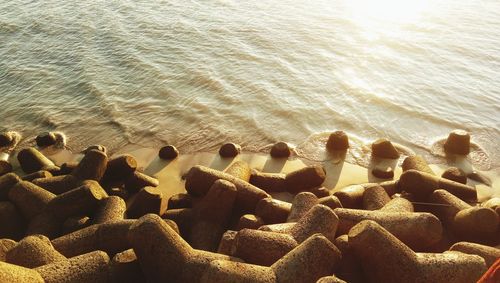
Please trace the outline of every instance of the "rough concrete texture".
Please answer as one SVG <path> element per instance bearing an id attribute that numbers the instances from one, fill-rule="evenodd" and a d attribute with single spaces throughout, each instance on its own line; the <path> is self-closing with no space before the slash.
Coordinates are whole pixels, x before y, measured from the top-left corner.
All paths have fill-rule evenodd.
<path id="1" fill-rule="evenodd" d="M 133 249 L 130 249 L 117 254 L 113 258 L 111 262 L 111 282 L 122 283 L 128 283 L 145 282 L 146 279 L 142 271 L 139 263 Z"/>
<path id="2" fill-rule="evenodd" d="M 10 249 L 6 255 L 6 261 L 10 263 L 29 268 L 33 268 L 52 263 L 66 260 L 66 257 L 55 250 L 48 238 L 42 235 L 35 235 L 31 236 L 27 236 L 17 243 L 17 245 Z"/>
<path id="3" fill-rule="evenodd" d="M 3 262 L 0 261 L 0 282 L 5 283 L 44 283 L 44 279 L 40 275 L 39 273 L 34 270 L 19 266 Z"/>
<path id="4" fill-rule="evenodd" d="M 306 191 L 313 188 L 320 186 L 325 181 L 326 177 L 326 172 L 322 165 L 311 165 L 292 172 L 291 172 L 286 175 L 285 182 L 286 190 L 292 194 L 296 194 L 302 191 Z"/>
<path id="5" fill-rule="evenodd" d="M 273 158 L 288 158 L 291 154 L 292 151 L 287 143 L 281 141 L 276 143 L 271 147 L 270 154 Z"/>
<path id="6" fill-rule="evenodd" d="M 42 188 L 29 182 L 25 181 L 21 181 L 11 188 L 8 195 L 10 200 L 14 203 L 19 210 L 26 219 L 33 219 L 37 215 L 44 211 L 49 202 L 56 197 L 53 193 L 49 192 Z"/>
<path id="7" fill-rule="evenodd" d="M 240 160 L 233 163 L 227 168 L 223 171 L 226 173 L 242 180 L 246 182 L 249 182 L 252 172 L 251 168 L 250 167 L 247 162 Z"/>
<path id="8" fill-rule="evenodd" d="M 233 143 L 226 143 L 221 146 L 219 150 L 219 155 L 224 158 L 229 158 L 236 157 L 241 151 L 241 146 L 237 144 Z"/>
<path id="9" fill-rule="evenodd" d="M 105 172 L 102 179 L 102 182 L 124 181 L 127 178 L 137 169 L 137 160 L 131 155 L 127 154 L 123 154 L 109 160 L 106 167 Z"/>
<path id="10" fill-rule="evenodd" d="M 326 144 L 326 148 L 331 151 L 344 151 L 348 149 L 349 147 L 349 140 L 347 134 L 343 131 L 336 131 L 330 134 Z"/>
<path id="11" fill-rule="evenodd" d="M 90 218 L 87 216 L 83 215 L 79 215 L 77 216 L 73 216 L 69 217 L 63 222 L 62 227 L 62 234 L 67 234 L 84 228 L 89 226 L 90 224 Z"/>
<path id="12" fill-rule="evenodd" d="M 40 171 L 33 172 L 33 173 L 22 176 L 21 179 L 25 181 L 32 181 L 35 179 L 42 178 L 46 178 L 53 177 L 52 173 L 51 173 L 48 171 L 44 170 L 40 170 Z"/>
<path id="13" fill-rule="evenodd" d="M 33 147 L 29 147 L 21 150 L 18 154 L 17 158 L 21 167 L 24 172 L 28 174 L 41 170 L 46 170 L 52 172 L 58 171 L 60 169 L 54 163 L 39 151 Z"/>
<path id="14" fill-rule="evenodd" d="M 339 190 L 333 193 L 333 195 L 337 197 L 340 201 L 343 207 L 346 208 L 360 208 L 362 207 L 364 191 L 365 191 L 365 187 L 362 185 L 352 185 L 341 188 L 340 190 Z"/>
<path id="15" fill-rule="evenodd" d="M 217 247 L 224 232 L 229 222 L 237 194 L 237 189 L 232 183 L 224 180 L 217 180 L 212 186 L 201 201 L 194 209 L 192 224 L 188 240 L 193 248 L 208 251 L 216 251 Z"/>
<path id="16" fill-rule="evenodd" d="M 399 153 L 394 146 L 388 139 L 383 138 L 377 140 L 373 142 L 371 147 L 372 149 L 372 156 L 382 158 L 392 159 L 396 159 L 399 158 L 400 154 Z"/>
<path id="17" fill-rule="evenodd" d="M 494 262 L 500 258 L 500 249 L 493 247 L 488 246 L 475 243 L 465 242 L 459 242 L 450 247 L 449 251 L 456 251 L 468 254 L 479 255 L 485 260 L 487 267 L 489 267 L 494 264 Z"/>
<path id="18" fill-rule="evenodd" d="M 147 280 L 150 282 L 195 282 L 199 280 L 211 261 L 219 259 L 224 260 L 238 260 L 225 255 L 203 251 L 193 249 L 171 228 L 158 216 L 153 214 L 149 214 L 142 217 L 132 226 L 128 232 L 128 237 Z"/>
<path id="19" fill-rule="evenodd" d="M 7 174 L 0 176 L 0 201 L 3 201 L 8 200 L 8 194 L 11 188 L 16 184 L 22 180 L 14 173 L 7 173 Z"/>
<path id="20" fill-rule="evenodd" d="M 76 179 L 81 180 L 89 180 L 100 181 L 102 177 L 103 177 L 107 167 L 108 159 L 107 155 L 103 151 L 95 150 L 96 149 L 86 152 L 83 158 L 79 163 L 77 167 L 71 173 Z"/>
<path id="21" fill-rule="evenodd" d="M 466 184 L 467 182 L 467 176 L 465 172 L 460 169 L 456 167 L 451 167 L 447 169 L 446 169 L 441 176 L 443 178 L 451 180 L 459 183 Z"/>
<path id="22" fill-rule="evenodd" d="M 403 172 L 406 171 L 413 169 L 418 171 L 425 172 L 431 174 L 435 174 L 431 168 L 429 166 L 426 161 L 422 156 L 418 155 L 412 155 L 414 156 L 410 156 L 406 157 L 402 164 L 402 168 Z"/>
<path id="23" fill-rule="evenodd" d="M 386 229 L 396 237 L 407 245 L 414 249 L 419 250 L 423 249 L 435 243 L 441 239 L 443 229 L 441 223 L 437 217 L 429 213 L 394 212 L 382 211 L 372 211 L 338 208 L 333 210 L 339 219 L 338 229 L 340 235 L 348 233 L 350 229 L 363 220 L 371 220 L 376 222 Z"/>
<path id="24" fill-rule="evenodd" d="M 251 175 L 249 182 L 253 185 L 269 193 L 276 192 L 282 192 L 286 190 L 285 182 L 286 174 L 280 173 L 269 173 L 263 172 L 253 169 Z"/>
<path id="25" fill-rule="evenodd" d="M 167 146 L 163 146 L 159 151 L 158 155 L 160 159 L 167 160 L 171 160 L 177 158 L 179 154 L 179 152 L 175 146 L 171 145 L 165 145 Z"/>
<path id="26" fill-rule="evenodd" d="M 315 283 L 319 278 L 332 274 L 341 257 L 340 251 L 327 239 L 323 235 L 316 234 L 307 239 L 301 244 L 292 250 L 271 266 L 267 267 L 243 263 L 232 262 L 223 260 L 212 261 L 204 271 L 200 281 L 205 283 L 212 282 L 274 282 L 278 283 L 291 282 Z"/>
<path id="27" fill-rule="evenodd" d="M 110 274 L 109 266 L 110 260 L 108 255 L 102 251 L 95 251 L 77 256 L 64 261 L 61 261 L 38 267 L 34 269 L 42 276 L 46 283 L 71 283 L 75 282 L 84 283 L 105 283 L 109 282 Z"/>
<path id="28" fill-rule="evenodd" d="M 337 276 L 327 276 L 319 279 L 316 283 L 347 283 L 347 282 L 341 279 L 336 277 Z"/>
<path id="29" fill-rule="evenodd" d="M 132 174 L 125 180 L 124 185 L 125 190 L 129 192 L 130 193 L 135 193 L 139 191 L 141 189 L 145 187 L 156 187 L 159 185 L 159 181 L 157 179 L 147 175 L 138 171 L 136 171 Z"/>
<path id="30" fill-rule="evenodd" d="M 319 204 L 315 206 L 285 233 L 280 233 L 258 230 L 244 229 L 238 232 L 234 246 L 234 251 L 235 255 L 250 263 L 268 266 L 278 260 L 288 252 L 313 234 L 320 233 L 324 236 L 332 241 L 334 240 L 338 222 L 338 218 L 332 210 L 325 206 Z"/>
<path id="31" fill-rule="evenodd" d="M 61 176 L 56 176 L 41 178 L 34 179 L 32 182 L 48 191 L 53 193 L 57 195 L 67 192 L 77 187 L 81 184 L 81 181 L 77 180 L 74 176 L 70 175 L 59 175 Z"/>
<path id="32" fill-rule="evenodd" d="M 112 255 L 130 248 L 130 245 L 127 238 L 127 231 L 136 220 L 126 219 L 124 220 L 118 221 L 94 225 L 85 228 L 52 240 L 52 243 L 56 250 L 67 257 L 71 257 L 97 250 L 101 250 L 111 255 Z"/>
<path id="33" fill-rule="evenodd" d="M 366 281 L 362 268 L 361 264 L 355 255 L 351 247 L 350 247 L 347 233 L 336 238 L 333 244 L 341 251 L 342 255 L 341 261 L 339 262 L 338 267 L 335 271 L 335 275 L 351 283 L 361 283 Z"/>
<path id="34" fill-rule="evenodd" d="M 366 188 L 363 195 L 363 209 L 368 210 L 376 210 L 380 209 L 388 203 L 391 199 L 387 193 L 384 189 L 384 188 L 378 185 L 375 185 L 367 187 Z"/>
<path id="35" fill-rule="evenodd" d="M 242 216 L 241 216 L 238 222 L 236 229 L 238 231 L 244 229 L 257 229 L 266 223 L 264 221 L 261 217 L 251 214 L 246 214 Z"/>
<path id="36" fill-rule="evenodd" d="M 291 204 L 287 202 L 282 201 L 269 197 L 260 200 L 257 204 L 255 210 L 255 214 L 263 219 L 266 224 L 273 224 L 286 222 L 288 216 L 291 210 Z"/>
<path id="37" fill-rule="evenodd" d="M 420 200 L 425 200 L 434 191 L 438 189 L 443 189 L 464 200 L 469 201 L 477 201 L 477 193 L 474 187 L 469 186 L 443 178 L 438 177 L 427 173 L 414 170 L 408 170 L 401 175 L 399 182 L 399 188 L 409 193 L 410 193 Z"/>
<path id="38" fill-rule="evenodd" d="M 485 260 L 478 256 L 459 253 L 431 254 L 427 253 L 416 253 L 377 223 L 373 221 L 363 221 L 350 230 L 348 236 L 348 241 L 358 259 L 360 260 L 367 278 L 371 282 L 447 282 L 475 282 L 486 270 Z"/>
<path id="39" fill-rule="evenodd" d="M 258 202 L 262 199 L 270 196 L 264 191 L 240 179 L 226 173 L 206 167 L 197 165 L 191 168 L 187 174 L 185 186 L 188 193 L 194 196 L 201 196 L 205 195 L 216 180 L 222 179 L 233 183 L 236 187 L 238 192 L 235 203 L 235 207 L 240 209 L 244 212 L 248 212 L 253 213 Z"/>
<path id="40" fill-rule="evenodd" d="M 461 155 L 465 155 L 469 154 L 470 150 L 470 135 L 466 132 L 462 130 L 453 130 L 449 135 L 444 145 L 444 150 L 448 153 L 456 154 Z"/>
<path id="41" fill-rule="evenodd" d="M 394 212 L 414 212 L 414 207 L 412 203 L 408 200 L 404 198 L 400 197 L 394 197 L 380 209 L 381 211 Z"/>
<path id="42" fill-rule="evenodd" d="M 168 209 L 191 208 L 192 206 L 193 199 L 192 198 L 189 194 L 185 193 L 180 193 L 174 195 L 169 198 L 167 206 L 167 210 Z"/>
<path id="43" fill-rule="evenodd" d="M 161 191 L 157 188 L 153 187 L 145 187 L 138 192 L 135 197 L 130 203 L 126 212 L 128 217 L 133 218 L 139 218 L 146 214 L 150 213 L 154 213 L 159 215 L 161 213 L 163 196 Z"/>
<path id="44" fill-rule="evenodd" d="M 218 253 L 231 256 L 234 254 L 234 249 L 233 249 L 235 240 L 238 232 L 239 231 L 227 230 L 223 235 L 220 242 L 218 247 L 217 252 Z"/>
<path id="45" fill-rule="evenodd" d="M 92 221 L 93 224 L 99 224 L 121 220 L 125 218 L 126 205 L 125 201 L 121 198 L 116 196 L 110 196 L 100 201 L 97 209 L 93 216 Z"/>
<path id="46" fill-rule="evenodd" d="M 319 203 L 318 197 L 312 193 L 308 192 L 302 192 L 297 194 L 294 198 L 292 202 L 290 211 L 286 222 L 297 222 L 301 218 L 314 206 Z"/>
<path id="47" fill-rule="evenodd" d="M 77 215 L 81 215 L 92 214 L 98 206 L 100 201 L 108 197 L 107 193 L 103 189 L 98 182 L 91 180 L 85 180 L 81 186 L 57 196 L 48 203 L 46 208 L 47 212 L 51 213 L 58 218 L 63 219 Z"/>
<path id="48" fill-rule="evenodd" d="M 5 239 L 0 239 L 0 261 L 5 262 L 6 260 L 6 255 L 10 249 L 12 249 L 16 244 L 17 246 L 17 242 L 11 239 L 7 239 L 3 238 Z"/>

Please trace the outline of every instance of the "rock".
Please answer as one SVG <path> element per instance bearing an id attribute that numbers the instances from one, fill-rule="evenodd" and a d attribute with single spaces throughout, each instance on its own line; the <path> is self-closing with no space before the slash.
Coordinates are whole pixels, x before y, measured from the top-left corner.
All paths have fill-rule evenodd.
<path id="1" fill-rule="evenodd" d="M 378 157 L 380 158 L 395 159 L 399 158 L 400 154 L 399 153 L 393 145 L 388 139 L 382 138 L 383 139 L 379 139 L 372 143 L 372 156 Z"/>
<path id="2" fill-rule="evenodd" d="M 159 158 L 165 160 L 171 160 L 177 158 L 179 154 L 179 152 L 176 148 L 175 146 L 171 145 L 165 145 L 167 146 L 163 146 L 159 151 Z"/>
<path id="3" fill-rule="evenodd" d="M 444 171 L 441 177 L 444 178 L 460 183 L 465 184 L 467 184 L 467 177 L 464 171 L 456 167 L 450 167 Z"/>
<path id="4" fill-rule="evenodd" d="M 468 155 L 470 151 L 470 135 L 466 131 L 460 130 L 453 130 L 449 135 L 444 145 L 444 148 L 445 152 L 454 154 L 463 155 Z"/>
<path id="5" fill-rule="evenodd" d="M 291 154 L 291 150 L 287 143 L 281 141 L 274 144 L 271 149 L 270 154 L 273 158 L 288 158 Z"/>
<path id="6" fill-rule="evenodd" d="M 55 144 L 57 140 L 55 134 L 51 132 L 46 132 L 39 135 L 35 138 L 35 141 L 38 147 L 46 147 Z"/>
<path id="7" fill-rule="evenodd" d="M 226 158 L 231 158 L 237 156 L 241 151 L 241 146 L 237 144 L 233 143 L 227 143 L 223 145 L 222 145 L 219 151 L 220 156 Z"/>
<path id="8" fill-rule="evenodd" d="M 393 179 L 394 177 L 394 172 L 392 168 L 390 167 L 388 167 L 384 169 L 380 168 L 374 168 L 372 171 L 372 175 L 378 178 L 383 179 Z"/>
<path id="9" fill-rule="evenodd" d="M 348 149 L 349 147 L 349 142 L 347 134 L 343 131 L 336 131 L 329 135 L 329 137 L 326 146 L 328 150 L 333 151 L 343 151 Z"/>

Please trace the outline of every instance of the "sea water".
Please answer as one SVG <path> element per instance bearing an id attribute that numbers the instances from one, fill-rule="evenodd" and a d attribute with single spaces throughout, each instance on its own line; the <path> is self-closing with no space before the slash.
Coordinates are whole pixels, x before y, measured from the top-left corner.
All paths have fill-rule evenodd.
<path id="1" fill-rule="evenodd" d="M 217 149 L 224 142 L 237 142 L 250 151 L 265 151 L 268 144 L 281 140 L 294 144 L 303 158 L 317 158 L 330 131 L 343 130 L 349 134 L 353 148 L 361 149 L 376 138 L 387 137 L 432 159 L 436 140 L 445 137 L 452 129 L 464 129 L 471 133 L 483 170 L 500 165 L 500 0 L 355 0 L 181 1 L 177 0 L 151 1 L 96 1 L 55 0 L 35 1 L 10 0 L 0 2 L 0 130 L 14 130 L 23 134 L 26 145 L 39 133 L 54 130 L 66 132 L 70 149 L 79 150 L 91 144 L 100 143 L 114 149 L 130 144 L 155 147 L 171 143 L 184 153 Z"/>

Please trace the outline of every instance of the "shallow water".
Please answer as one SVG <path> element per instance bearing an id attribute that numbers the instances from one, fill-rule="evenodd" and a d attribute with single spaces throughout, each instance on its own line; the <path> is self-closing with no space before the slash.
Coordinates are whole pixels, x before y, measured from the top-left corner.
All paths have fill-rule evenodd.
<path id="1" fill-rule="evenodd" d="M 296 144 L 302 157 L 314 159 L 319 157 L 328 132 L 339 128 L 348 132 L 354 145 L 353 155 L 362 156 L 363 145 L 379 137 L 387 137 L 430 158 L 439 157 L 434 149 L 435 142 L 457 127 L 469 131 L 478 147 L 472 158 L 485 169 L 500 166 L 500 102 L 500 0 L 451 1 L 407 0 L 220 1 L 28 1 L 12 0 L 0 2 L 0 130 L 16 130 L 23 134 L 25 144 L 42 131 L 55 130 L 67 133 L 70 148 L 77 150 L 94 143 L 102 143 L 114 149 L 130 144 L 156 146 L 171 142 L 184 152 L 215 149 L 223 142 L 233 141 L 252 151 L 264 150 L 268 144 L 281 140 Z"/>

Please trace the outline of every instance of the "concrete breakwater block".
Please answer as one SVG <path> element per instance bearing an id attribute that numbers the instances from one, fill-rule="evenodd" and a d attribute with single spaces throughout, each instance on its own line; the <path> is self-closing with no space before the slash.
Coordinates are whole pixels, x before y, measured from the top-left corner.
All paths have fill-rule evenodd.
<path id="1" fill-rule="evenodd" d="M 79 215 L 75 216 L 72 216 L 67 218 L 63 223 L 61 228 L 62 232 L 63 235 L 68 234 L 81 229 L 85 228 L 89 226 L 91 221 L 89 217 L 84 215 Z"/>
<path id="2" fill-rule="evenodd" d="M 48 171 L 44 170 L 40 170 L 40 171 L 33 172 L 33 173 L 22 176 L 21 179 L 25 181 L 33 181 L 34 179 L 43 178 L 48 178 L 54 176 Z"/>
<path id="3" fill-rule="evenodd" d="M 243 229 L 257 229 L 266 223 L 264 221 L 261 217 L 251 214 L 246 214 L 242 216 L 241 216 L 239 220 L 237 225 L 236 230 L 239 231 Z"/>
<path id="4" fill-rule="evenodd" d="M 285 282 L 295 282 L 314 283 L 320 278 L 332 274 L 341 257 L 341 253 L 330 241 L 320 234 L 314 234 L 269 267 L 224 260 L 217 260 L 210 262 L 203 272 L 200 282 L 274 282 L 278 283 Z"/>
<path id="5" fill-rule="evenodd" d="M 443 231 L 441 223 L 437 217 L 429 213 L 395 212 L 376 210 L 372 211 L 341 208 L 337 208 L 333 210 L 339 219 L 338 229 L 340 235 L 348 233 L 355 225 L 365 220 L 371 220 L 376 222 L 387 230 L 404 243 L 414 249 L 421 250 L 437 242 L 441 239 Z"/>
<path id="6" fill-rule="evenodd" d="M 102 178 L 102 183 L 118 181 L 123 181 L 131 175 L 137 168 L 137 160 L 132 155 L 128 154 L 123 154 L 118 156 L 111 159 L 107 162 L 106 169 Z"/>
<path id="7" fill-rule="evenodd" d="M 253 169 L 251 175 L 249 182 L 253 185 L 269 193 L 276 192 L 282 192 L 286 190 L 285 179 L 287 174 L 277 173 L 269 173 L 263 172 Z"/>
<path id="8" fill-rule="evenodd" d="M 241 151 L 241 146 L 237 144 L 233 143 L 226 143 L 221 146 L 219 150 L 219 155 L 224 158 L 229 158 L 236 157 Z"/>
<path id="9" fill-rule="evenodd" d="M 288 144 L 284 142 L 281 141 L 276 143 L 271 147 L 270 154 L 273 158 L 287 158 L 291 155 L 292 151 Z"/>
<path id="10" fill-rule="evenodd" d="M 11 239 L 10 239 L 2 238 L 4 239 L 0 239 L 0 260 L 1 262 L 5 262 L 6 260 L 6 255 L 10 249 L 17 245 L 17 242 Z"/>
<path id="11" fill-rule="evenodd" d="M 335 239 L 334 244 L 342 253 L 342 257 L 340 261 L 336 270 L 335 275 L 349 282 L 356 283 L 361 283 L 369 281 L 365 277 L 361 264 L 354 253 L 353 248 L 349 245 L 348 236 L 349 235 L 345 234 L 340 236 Z"/>
<path id="12" fill-rule="evenodd" d="M 256 215 L 263 219 L 266 224 L 273 224 L 286 222 L 288 216 L 291 210 L 292 204 L 269 197 L 260 200 L 257 204 L 255 211 L 255 215 Z"/>
<path id="13" fill-rule="evenodd" d="M 202 196 L 206 194 L 214 182 L 220 179 L 228 181 L 234 184 L 238 192 L 235 203 L 235 207 L 240 209 L 244 212 L 253 212 L 258 202 L 262 199 L 270 196 L 264 191 L 240 179 L 226 173 L 206 167 L 198 165 L 191 168 L 187 174 L 186 179 L 185 187 L 188 193 L 194 196 Z"/>
<path id="14" fill-rule="evenodd" d="M 154 187 L 145 187 L 138 192 L 135 197 L 130 204 L 126 212 L 129 218 L 139 218 L 144 215 L 150 213 L 160 214 L 161 212 L 163 196 L 161 191 Z"/>
<path id="15" fill-rule="evenodd" d="M 178 157 L 179 153 L 178 149 L 175 146 L 171 145 L 165 145 L 167 146 L 163 146 L 159 151 L 158 155 L 160 159 L 166 160 L 170 160 L 174 159 Z"/>
<path id="16" fill-rule="evenodd" d="M 56 135 L 52 132 L 45 132 L 36 136 L 35 141 L 38 147 L 46 147 L 52 145 L 54 145 L 57 141 Z"/>
<path id="17" fill-rule="evenodd" d="M 444 148 L 445 152 L 455 154 L 462 155 L 466 155 L 470 153 L 470 135 L 466 131 L 460 130 L 453 130 L 449 135 L 445 143 L 444 144 Z"/>
<path id="18" fill-rule="evenodd" d="M 382 138 L 373 142 L 371 146 L 372 150 L 372 156 L 380 158 L 395 159 L 399 158 L 400 154 L 399 153 L 394 146 L 388 139 Z"/>
<path id="19" fill-rule="evenodd" d="M 349 140 L 347 134 L 343 131 L 335 131 L 329 135 L 326 145 L 326 148 L 331 151 L 346 151 L 349 147 Z"/>
<path id="20" fill-rule="evenodd" d="M 42 188 L 29 182 L 25 181 L 20 181 L 15 185 L 11 188 L 8 194 L 9 199 L 14 203 L 19 210 L 26 219 L 31 220 L 37 215 L 43 212 L 50 201 L 51 201 L 57 196 L 50 192 L 49 192 Z"/>
<path id="21" fill-rule="evenodd" d="M 473 202 L 477 201 L 477 193 L 474 187 L 469 186 L 443 178 L 438 177 L 427 173 L 414 170 L 408 170 L 402 174 L 398 183 L 400 189 L 409 193 L 410 193 L 420 200 L 426 200 L 432 193 L 434 191 L 438 189 L 443 189 L 464 200 Z"/>
<path id="22" fill-rule="evenodd" d="M 139 263 L 133 249 L 129 249 L 120 253 L 118 253 L 112 258 L 111 265 L 111 282 L 122 283 L 127 283 L 146 282 L 146 279 L 142 271 Z"/>
<path id="23" fill-rule="evenodd" d="M 320 186 L 325 181 L 326 177 L 326 172 L 322 165 L 311 165 L 301 169 L 291 172 L 286 175 L 285 182 L 286 190 L 292 194 L 296 194 L 302 191 L 306 191 L 313 188 Z"/>
<path id="24" fill-rule="evenodd" d="M 101 200 L 98 205 L 97 209 L 93 215 L 92 224 L 99 224 L 116 221 L 123 220 L 125 217 L 126 205 L 125 201 L 121 198 L 116 196 L 111 196 Z"/>
<path id="25" fill-rule="evenodd" d="M 159 185 L 159 181 L 157 179 L 147 175 L 138 171 L 135 171 L 125 180 L 124 185 L 125 190 L 129 192 L 130 193 L 135 193 L 139 191 L 141 189 L 145 187 L 156 187 Z"/>
<path id="26" fill-rule="evenodd" d="M 194 209 L 192 224 L 189 235 L 188 241 L 193 248 L 208 251 L 216 251 L 221 238 L 228 225 L 236 198 L 237 194 L 237 188 L 230 182 L 220 179 L 215 182 L 202 200 Z"/>
<path id="27" fill-rule="evenodd" d="M 414 212 L 414 207 L 412 203 L 408 200 L 402 197 L 395 197 L 388 202 L 380 209 L 381 211 L 394 212 Z"/>
<path id="28" fill-rule="evenodd" d="M 429 198 L 429 200 L 436 205 L 432 206 L 431 212 L 438 216 L 442 223 L 452 231 L 457 238 L 477 242 L 488 242 L 495 244 L 500 241 L 498 237 L 499 224 L 500 220 L 498 215 L 495 211 L 488 207 L 472 206 L 450 193 L 444 190 L 435 190 Z"/>
<path id="29" fill-rule="evenodd" d="M 32 183 L 43 188 L 48 191 L 53 193 L 57 195 L 67 192 L 77 187 L 81 184 L 81 180 L 79 180 L 72 175 L 61 175 L 57 176 L 47 177 L 41 178 L 37 178 L 32 181 Z"/>
<path id="30" fill-rule="evenodd" d="M 475 243 L 465 242 L 459 242 L 451 246 L 449 250 L 452 251 L 462 252 L 463 253 L 477 255 L 481 256 L 485 260 L 487 267 L 492 266 L 500 257 L 500 249 L 498 248 L 488 246 Z"/>
<path id="31" fill-rule="evenodd" d="M 381 226 L 375 222 L 370 220 L 360 222 L 349 231 L 348 238 L 349 245 L 351 246 L 358 260 L 361 262 L 363 270 L 370 282 L 465 282 L 476 282 L 486 270 L 486 265 L 484 259 L 479 256 L 453 252 L 453 253 L 436 254 L 426 253 L 416 253 Z"/>
<path id="32" fill-rule="evenodd" d="M 12 172 L 13 168 L 10 162 L 6 160 L 0 160 L 0 176 L 1 176 L 8 173 Z"/>
<path id="33" fill-rule="evenodd" d="M 24 238 L 8 251 L 6 255 L 6 262 L 29 268 L 33 268 L 52 263 L 66 260 L 67 258 L 55 250 L 48 238 L 42 235 L 32 235 Z"/>
<path id="34" fill-rule="evenodd" d="M 224 172 L 246 182 L 249 182 L 251 175 L 252 171 L 248 163 L 244 161 L 240 160 L 238 160 L 230 165 L 229 167 L 224 170 Z"/>
<path id="35" fill-rule="evenodd" d="M 48 203 L 46 208 L 47 212 L 51 213 L 58 218 L 65 219 L 71 216 L 91 214 L 97 207 L 100 201 L 108 197 L 107 193 L 103 189 L 98 182 L 91 180 L 87 180 L 79 187 L 59 195 L 55 197 Z"/>
<path id="36" fill-rule="evenodd" d="M 45 282 L 41 275 L 37 271 L 27 268 L 7 263 L 0 261 L 0 282 L 5 283 L 43 283 Z"/>
<path id="37" fill-rule="evenodd" d="M 127 231 L 135 221 L 131 219 L 124 220 L 100 224 L 92 225 L 83 229 L 78 230 L 72 233 L 62 236 L 51 241 L 54 248 L 66 257 L 71 257 L 97 250 L 100 250 L 112 255 L 130 248 L 131 247 L 127 239 Z"/>
<path id="38" fill-rule="evenodd" d="M 292 202 L 286 222 L 296 222 L 302 218 L 312 207 L 319 203 L 318 198 L 313 194 L 309 192 L 304 192 L 296 194 Z M 286 221 L 281 221 L 282 223 Z"/>
<path id="39" fill-rule="evenodd" d="M 59 167 L 58 167 L 49 159 L 39 151 L 33 147 L 29 147 L 21 150 L 17 155 L 17 158 L 21 167 L 24 172 L 28 174 L 33 173 L 37 171 L 44 170 L 51 172 L 55 172 L 59 171 Z"/>
<path id="40" fill-rule="evenodd" d="M 44 212 L 34 217 L 31 221 L 30 221 L 26 230 L 26 235 L 43 235 L 49 238 L 49 239 L 53 239 L 59 236 L 61 232 L 61 228 L 63 224 L 60 219 L 50 213 Z"/>
<path id="41" fill-rule="evenodd" d="M 441 176 L 443 178 L 451 180 L 459 183 L 466 184 L 467 182 L 467 176 L 464 171 L 456 167 L 451 167 L 447 169 L 446 169 Z"/>
<path id="42" fill-rule="evenodd" d="M 288 252 L 313 234 L 320 233 L 329 239 L 334 240 L 338 222 L 338 218 L 330 208 L 319 204 L 314 207 L 287 231 L 287 233 L 278 233 L 259 230 L 244 229 L 238 232 L 235 239 L 234 246 L 234 255 L 250 263 L 269 266 L 278 260 Z"/>
<path id="43" fill-rule="evenodd" d="M 72 171 L 71 175 L 80 180 L 89 180 L 100 181 L 106 171 L 108 160 L 106 153 L 95 149 L 86 152 L 83 158 L 79 163 L 77 167 Z"/>
<path id="44" fill-rule="evenodd" d="M 7 174 L 0 176 L 0 201 L 3 201 L 8 200 L 8 195 L 11 188 L 19 182 L 22 180 L 14 173 L 7 173 Z"/>
<path id="45" fill-rule="evenodd" d="M 405 158 L 402 164 L 402 168 L 403 172 L 406 171 L 414 169 L 415 170 L 427 173 L 434 175 L 433 171 L 429 166 L 426 161 L 422 156 L 418 155 L 412 155 L 414 156 L 409 156 Z"/>
<path id="46" fill-rule="evenodd" d="M 384 188 L 378 185 L 374 184 L 374 185 L 366 187 L 364 192 L 363 195 L 363 209 L 368 210 L 377 210 L 383 208 L 386 204 L 390 202 L 391 198 L 390 197 L 387 193 Z"/>
<path id="47" fill-rule="evenodd" d="M 192 198 L 189 194 L 185 193 L 180 193 L 174 195 L 169 198 L 167 206 L 167 210 L 168 209 L 191 208 L 192 206 L 193 199 Z"/>
<path id="48" fill-rule="evenodd" d="M 85 283 L 105 283 L 109 282 L 110 274 L 110 258 L 104 251 L 94 251 L 89 253 L 84 254 L 62 261 L 56 262 L 38 267 L 34 269 L 37 272 L 42 276 L 46 283 L 74 282 Z"/>
<path id="49" fill-rule="evenodd" d="M 169 226 L 158 216 L 153 214 L 149 214 L 140 218 L 135 224 L 131 226 L 128 232 L 128 238 L 135 253 L 148 282 L 198 282 L 212 260 L 239 260 L 225 255 L 204 251 L 194 249 L 187 243 Z"/>

